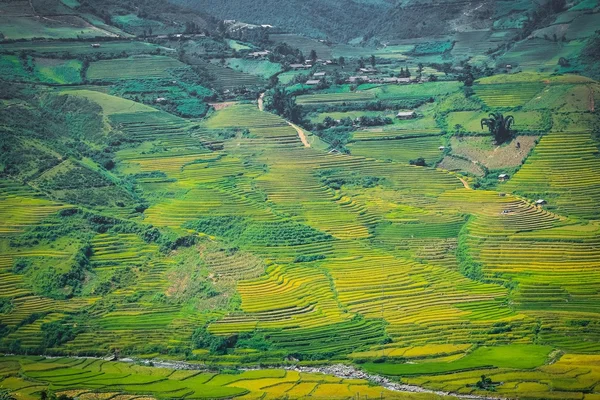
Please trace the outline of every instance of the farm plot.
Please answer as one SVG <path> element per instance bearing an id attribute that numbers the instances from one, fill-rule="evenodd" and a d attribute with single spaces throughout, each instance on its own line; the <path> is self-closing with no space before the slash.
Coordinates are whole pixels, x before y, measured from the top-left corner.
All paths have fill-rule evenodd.
<path id="1" fill-rule="evenodd" d="M 100 48 L 92 47 L 90 43 L 73 41 L 27 41 L 29 42 L 7 43 L 0 45 L 0 52 L 10 52 L 22 50 L 35 54 L 46 55 L 58 55 L 69 54 L 76 55 L 105 54 L 116 55 L 125 52 L 130 55 L 137 54 L 147 54 L 156 51 L 160 46 L 151 43 L 136 41 L 117 41 L 103 42 Z"/>
<path id="2" fill-rule="evenodd" d="M 517 43 L 507 52 L 499 58 L 496 64 L 500 69 L 510 64 L 512 68 L 518 68 L 525 71 L 551 72 L 555 70 L 560 57 L 571 58 L 581 50 L 581 43 L 574 41 L 566 43 L 558 43 L 539 38 L 532 38 Z"/>
<path id="3" fill-rule="evenodd" d="M 442 143 L 441 137 L 436 136 L 422 136 L 424 137 L 390 140 L 382 140 L 360 141 L 349 144 L 348 147 L 352 154 L 382 160 L 390 160 L 403 163 L 407 163 L 411 160 L 423 157 L 427 163 L 433 164 L 441 157 L 441 153 L 438 148 Z"/>
<path id="4" fill-rule="evenodd" d="M 7 181 L 0 181 L 0 216 L 0 236 L 17 234 L 22 232 L 28 227 L 38 224 L 46 217 L 56 212 L 65 207 L 65 205 L 42 198 L 38 193 L 32 191 L 29 187 L 23 186 Z"/>
<path id="5" fill-rule="evenodd" d="M 490 84 L 480 84 L 472 86 L 476 95 L 487 105 L 491 107 L 507 107 L 512 108 L 522 106 L 533 98 L 538 93 L 543 89 L 544 85 L 537 83 L 528 83 L 508 84 L 498 84 L 494 85 Z"/>
<path id="6" fill-rule="evenodd" d="M 81 71 L 82 63 L 78 60 L 61 60 L 46 58 L 37 58 L 35 59 L 28 57 L 24 59 L 16 56 L 6 55 L 0 58 L 0 71 L 6 79 L 10 79 L 16 81 L 26 81 L 41 82 L 57 84 L 72 84 L 81 82 Z"/>
<path id="7" fill-rule="evenodd" d="M 495 48 L 497 44 L 490 40 L 491 32 L 488 30 L 481 30 L 475 31 L 460 32 L 455 35 L 455 43 L 451 50 L 451 54 L 456 58 L 463 59 L 484 54 L 488 51 Z"/>
<path id="8" fill-rule="evenodd" d="M 489 135 L 487 129 L 481 127 L 481 119 L 489 117 L 489 113 L 478 111 L 460 111 L 448 113 L 446 121 L 450 131 L 459 132 L 464 132 Z M 512 127 L 516 132 L 533 133 L 540 133 L 550 129 L 550 123 L 547 117 L 545 120 L 542 113 L 538 111 L 518 111 L 512 112 L 508 111 L 503 115 L 512 115 L 515 121 Z"/>
<path id="9" fill-rule="evenodd" d="M 282 70 L 281 64 L 271 62 L 266 60 L 257 60 L 235 59 L 236 58 L 227 60 L 227 65 L 234 70 L 253 75 L 256 75 L 262 78 L 267 79 L 272 76 L 276 74 Z"/>
<path id="10" fill-rule="evenodd" d="M 507 184 L 503 185 L 503 189 L 514 191 L 525 195 L 532 199 L 547 198 L 549 202 L 548 208 L 569 215 L 593 219 L 598 218 L 598 210 L 595 205 L 600 199 L 600 192 L 598 184 L 600 180 L 600 173 L 596 156 L 597 148 L 589 133 L 551 133 L 543 137 L 533 153 L 520 170 Z"/>
<path id="11" fill-rule="evenodd" d="M 100 92 L 88 90 L 66 90 L 61 93 L 76 96 L 80 96 L 96 103 L 102 107 L 103 113 L 107 116 L 113 116 L 117 114 L 136 115 L 136 118 L 151 118 L 151 113 L 155 113 L 157 117 L 160 116 L 164 116 L 168 117 L 169 115 L 165 113 L 161 113 L 157 110 L 151 107 L 129 100 L 110 95 Z M 143 117 L 138 114 L 145 114 Z"/>
<path id="12" fill-rule="evenodd" d="M 269 36 L 270 40 L 277 42 L 286 43 L 292 47 L 298 49 L 303 53 L 305 57 L 309 56 L 311 50 L 315 50 L 317 57 L 324 60 L 332 58 L 332 48 L 329 46 L 317 40 L 294 34 L 271 34 Z"/>
<path id="13" fill-rule="evenodd" d="M 539 138 L 536 136 L 517 136 L 509 143 L 499 146 L 494 146 L 489 136 L 483 137 L 467 136 L 465 137 L 453 137 L 450 142 L 453 154 L 460 156 L 465 157 L 474 162 L 480 163 L 490 169 L 495 169 L 515 167 L 521 165 L 530 152 L 535 146 Z M 515 143 L 519 143 L 518 148 Z"/>
<path id="14" fill-rule="evenodd" d="M 418 85 L 378 85 L 373 87 L 372 85 L 364 85 L 354 92 L 332 93 L 325 93 L 301 95 L 297 97 L 298 103 L 304 105 L 333 104 L 374 101 L 378 100 L 391 102 L 395 101 L 424 102 L 431 98 L 452 93 L 458 90 L 459 86 L 459 82 L 429 82 Z"/>
<path id="15" fill-rule="evenodd" d="M 195 64 L 195 66 L 204 70 L 207 72 L 211 79 L 211 83 L 214 88 L 221 90 L 232 90 L 241 87 L 255 87 L 263 84 L 266 82 L 260 76 L 235 70 L 231 68 L 224 67 L 213 63 L 203 62 L 204 63 Z"/>
<path id="16" fill-rule="evenodd" d="M 0 26 L 2 26 L 2 32 L 7 39 L 28 39 L 39 38 L 62 39 L 90 38 L 99 37 L 112 37 L 117 36 L 112 33 L 98 28 L 90 24 L 79 16 L 72 15 L 54 16 L 51 20 L 32 17 L 16 16 L 18 17 L 0 16 Z"/>
<path id="17" fill-rule="evenodd" d="M 46 359 L 39 357 L 6 357 L 0 364 L 3 371 L 21 375 L 3 377 L 0 383 L 14 393 L 31 397 L 33 393 L 51 388 L 59 394 L 78 394 L 81 399 L 100 398 L 113 398 L 128 400 L 136 398 L 177 396 L 186 399 L 263 398 L 267 396 L 285 396 L 291 399 L 300 399 L 311 393 L 319 392 L 319 398 L 341 400 L 357 394 L 371 397 L 384 396 L 388 399 L 397 399 L 426 400 L 444 398 L 423 393 L 407 394 L 390 391 L 386 389 L 373 387 L 365 380 L 345 379 L 319 373 L 308 373 L 279 369 L 249 370 L 236 373 L 223 373 L 175 370 L 136 365 L 131 363 L 111 362 L 89 359 L 72 359 L 68 358 Z"/>
<path id="18" fill-rule="evenodd" d="M 477 176 L 484 176 L 485 174 L 482 168 L 470 161 L 460 158 L 454 157 L 450 155 L 449 156 L 445 156 L 437 166 L 439 168 L 454 172 L 463 172 Z"/>
<path id="19" fill-rule="evenodd" d="M 167 70 L 186 66 L 174 58 L 163 56 L 137 56 L 124 59 L 103 60 L 92 62 L 87 72 L 88 79 L 101 81 L 104 80 L 115 80 L 153 78 L 166 78 L 170 76 Z"/>
<path id="20" fill-rule="evenodd" d="M 376 99 L 375 93 L 372 91 L 356 91 L 358 92 L 340 93 L 312 94 L 297 96 L 298 104 L 305 105 L 319 104 L 338 103 L 362 101 L 370 101 Z"/>

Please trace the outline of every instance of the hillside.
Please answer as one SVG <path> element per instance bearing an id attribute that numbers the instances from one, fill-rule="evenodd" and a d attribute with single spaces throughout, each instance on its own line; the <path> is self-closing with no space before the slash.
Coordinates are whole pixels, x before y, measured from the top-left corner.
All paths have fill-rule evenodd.
<path id="1" fill-rule="evenodd" d="M 600 133 L 597 28 L 600 17 L 597 1 L 553 2 L 534 7 L 528 2 L 506 1 L 469 2 L 363 1 L 353 0 L 248 4 L 234 1 L 168 4 L 154 0 L 96 1 L 9 1 L 0 5 L 0 400 L 307 399 L 385 398 L 390 399 L 596 399 L 600 394 Z"/>

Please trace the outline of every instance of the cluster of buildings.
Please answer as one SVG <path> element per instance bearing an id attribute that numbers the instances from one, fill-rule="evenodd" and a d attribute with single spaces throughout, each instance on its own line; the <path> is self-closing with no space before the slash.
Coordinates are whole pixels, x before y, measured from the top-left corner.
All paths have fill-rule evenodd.
<path id="1" fill-rule="evenodd" d="M 313 62 L 312 60 L 307 60 L 303 63 L 298 63 L 290 64 L 290 68 L 294 70 L 298 70 L 309 69 L 318 64 L 325 66 L 332 65 L 334 65 L 336 62 L 332 60 L 326 60 L 318 59 Z"/>

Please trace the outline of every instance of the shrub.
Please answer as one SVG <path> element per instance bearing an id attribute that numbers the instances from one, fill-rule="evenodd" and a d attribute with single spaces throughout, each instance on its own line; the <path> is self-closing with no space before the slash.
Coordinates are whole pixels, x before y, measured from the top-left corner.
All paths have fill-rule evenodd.
<path id="1" fill-rule="evenodd" d="M 423 157 L 419 157 L 419 158 L 411 160 L 409 162 L 410 165 L 421 166 L 426 166 L 426 163 L 424 158 Z"/>
<path id="2" fill-rule="evenodd" d="M 42 324 L 41 328 L 43 336 L 43 346 L 46 348 L 52 348 L 57 347 L 65 343 L 74 339 L 77 333 L 76 329 L 71 325 L 56 321 L 54 322 L 46 323 Z"/>

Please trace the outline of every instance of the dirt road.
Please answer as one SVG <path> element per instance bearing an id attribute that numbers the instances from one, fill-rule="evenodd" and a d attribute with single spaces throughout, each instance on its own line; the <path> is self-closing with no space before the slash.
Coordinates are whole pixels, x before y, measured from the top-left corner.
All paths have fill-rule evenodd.
<path id="1" fill-rule="evenodd" d="M 311 147 L 309 142 L 308 141 L 304 132 L 300 127 L 288 121 L 287 122 L 288 124 L 296 130 L 300 139 L 305 147 Z"/>
<path id="2" fill-rule="evenodd" d="M 260 94 L 259 97 L 257 101 L 258 105 L 258 109 L 261 111 L 264 111 L 264 98 L 265 94 L 264 92 Z"/>
<path id="3" fill-rule="evenodd" d="M 311 147 L 309 142 L 308 141 L 305 133 L 302 128 L 288 121 L 286 121 L 289 125 L 295 129 L 301 141 L 306 148 Z M 264 111 L 264 98 L 265 94 L 264 92 L 259 95 L 257 101 L 258 108 L 260 111 Z"/>

